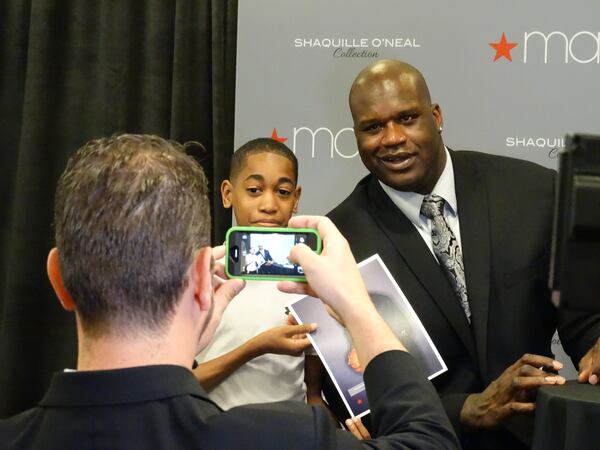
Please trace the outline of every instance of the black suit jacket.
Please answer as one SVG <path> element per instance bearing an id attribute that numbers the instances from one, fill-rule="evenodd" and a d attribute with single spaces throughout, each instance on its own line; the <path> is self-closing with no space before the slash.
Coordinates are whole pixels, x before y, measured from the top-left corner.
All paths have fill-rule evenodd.
<path id="1" fill-rule="evenodd" d="M 223 413 L 208 397 L 189 370 L 178 366 L 152 366 L 115 370 L 56 374 L 48 391 L 38 407 L 0 422 L 0 449 L 42 449 L 46 450 L 85 449 L 107 450 L 116 449 L 267 449 L 346 449 L 375 448 L 430 449 L 456 449 L 459 445 L 433 388 L 427 381 L 411 356 L 404 352 L 390 351 L 375 357 L 365 370 L 365 381 L 379 435 L 386 435 L 365 445 L 350 434 L 336 428 L 323 408 L 298 403 L 286 402 L 238 407 Z"/>
<path id="2" fill-rule="evenodd" d="M 459 414 L 468 393 L 480 392 L 524 353 L 551 355 L 551 338 L 558 323 L 566 347 L 576 362 L 588 350 L 600 334 L 600 319 L 588 316 L 586 324 L 578 323 L 579 315 L 564 312 L 560 316 L 551 304 L 548 287 L 549 260 L 554 198 L 554 172 L 529 162 L 475 152 L 451 152 L 454 174 L 468 297 L 472 314 L 472 326 L 468 324 L 463 311 L 445 275 L 418 232 L 382 189 L 377 179 L 369 175 L 359 182 L 352 194 L 328 215 L 348 240 L 358 261 L 378 252 L 416 311 L 448 366 L 448 371 L 433 380 L 455 429 L 460 430 Z M 487 444 L 472 436 L 472 448 L 485 448 Z M 514 444 L 506 442 L 489 448 L 500 448 Z"/>
<path id="3" fill-rule="evenodd" d="M 260 255 L 264 258 L 265 262 L 268 261 L 273 261 L 273 259 L 269 251 L 270 250 L 265 249 L 261 252 L 259 251 L 256 253 Z"/>

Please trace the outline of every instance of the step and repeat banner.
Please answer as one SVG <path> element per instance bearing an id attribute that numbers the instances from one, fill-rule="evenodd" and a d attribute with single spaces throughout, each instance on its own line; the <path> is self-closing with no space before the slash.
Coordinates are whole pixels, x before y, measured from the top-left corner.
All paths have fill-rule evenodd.
<path id="1" fill-rule="evenodd" d="M 600 3 L 596 0 L 543 0 L 494 2 L 471 0 L 460 2 L 403 2 L 399 0 L 331 0 L 327 1 L 243 0 L 239 2 L 235 132 L 235 148 L 255 137 L 272 136 L 281 140 L 294 151 L 300 162 L 299 181 L 303 188 L 299 213 L 324 214 L 343 200 L 366 172 L 357 153 L 348 106 L 348 92 L 353 79 L 363 67 L 379 59 L 402 59 L 417 67 L 427 79 L 433 101 L 440 104 L 444 115 L 444 141 L 449 148 L 475 150 L 525 159 L 556 169 L 558 152 L 563 148 L 565 134 L 579 132 L 600 134 Z"/>

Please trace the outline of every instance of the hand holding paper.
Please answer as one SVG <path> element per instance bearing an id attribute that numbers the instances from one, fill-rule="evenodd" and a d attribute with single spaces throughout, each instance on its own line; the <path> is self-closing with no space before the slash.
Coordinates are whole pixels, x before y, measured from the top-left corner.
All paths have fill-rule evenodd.
<path id="1" fill-rule="evenodd" d="M 292 293 L 305 293 L 319 298 L 333 309 L 348 330 L 355 344 L 360 361 L 365 368 L 374 356 L 388 350 L 406 350 L 377 312 L 370 299 L 353 256 L 347 242 L 330 220 L 324 217 L 308 216 L 299 216 L 291 219 L 288 226 L 297 227 L 317 228 L 323 242 L 323 249 L 321 255 L 317 255 L 307 247 L 301 244 L 295 246 L 290 253 L 290 260 L 301 265 L 307 277 L 308 285 L 300 283 L 281 282 L 277 285 L 281 291 Z"/>

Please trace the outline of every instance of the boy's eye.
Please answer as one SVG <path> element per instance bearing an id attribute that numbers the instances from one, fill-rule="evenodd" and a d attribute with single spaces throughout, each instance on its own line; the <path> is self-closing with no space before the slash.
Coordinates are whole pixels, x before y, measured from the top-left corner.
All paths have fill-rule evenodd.
<path id="1" fill-rule="evenodd" d="M 278 194 L 284 196 L 290 196 L 292 192 L 286 189 L 280 189 L 282 188 L 278 189 Z"/>
<path id="2" fill-rule="evenodd" d="M 256 187 L 250 187 L 246 188 L 246 191 L 251 194 L 256 194 L 261 192 L 260 188 Z"/>

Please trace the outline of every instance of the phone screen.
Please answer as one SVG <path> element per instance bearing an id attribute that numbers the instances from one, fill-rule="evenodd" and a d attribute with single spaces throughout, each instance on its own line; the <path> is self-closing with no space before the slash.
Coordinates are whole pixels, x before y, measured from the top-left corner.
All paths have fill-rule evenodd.
<path id="1" fill-rule="evenodd" d="M 288 258 L 291 250 L 296 244 L 303 243 L 319 254 L 321 247 L 321 240 L 315 229 L 273 228 L 233 227 L 227 232 L 227 258 L 226 267 L 228 276 L 249 279 L 286 280 L 305 281 L 304 272 L 300 266 L 291 262 Z"/>

